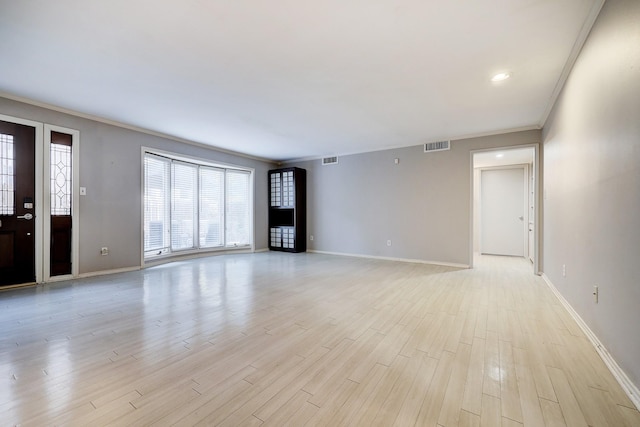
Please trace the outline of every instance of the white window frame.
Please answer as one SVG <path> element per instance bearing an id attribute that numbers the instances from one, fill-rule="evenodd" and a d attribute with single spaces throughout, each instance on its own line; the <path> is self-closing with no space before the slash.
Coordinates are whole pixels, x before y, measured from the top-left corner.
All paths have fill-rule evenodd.
<path id="1" fill-rule="evenodd" d="M 192 258 L 206 254 L 233 252 L 255 252 L 254 218 L 255 204 L 254 197 L 255 169 L 247 167 L 209 160 L 147 147 L 142 147 L 141 152 L 141 231 L 140 235 L 141 253 L 141 266 L 148 266 L 171 261 L 177 259 Z M 222 246 L 200 248 L 199 233 L 194 236 L 195 248 L 176 251 L 169 251 L 163 254 L 151 257 L 145 257 L 144 237 L 144 216 L 145 202 L 144 198 L 145 178 L 145 170 L 144 159 L 147 154 L 164 157 L 172 161 L 189 163 L 201 166 L 225 170 L 225 178 L 227 170 L 236 170 L 245 172 L 249 174 L 249 232 L 250 242 L 246 245 L 234 247 L 226 245 L 226 232 Z M 198 215 L 195 221 L 199 223 L 199 202 L 198 205 Z M 171 210 L 169 216 L 169 227 L 171 224 Z M 227 224 L 223 224 L 224 232 Z M 225 195 L 225 210 L 226 208 L 226 193 Z M 226 214 L 224 220 L 226 221 Z"/>
<path id="2" fill-rule="evenodd" d="M 224 207 L 224 246 L 227 248 L 232 248 L 245 246 L 247 245 L 238 245 L 238 243 L 229 243 L 228 238 L 229 233 L 227 228 L 229 219 L 229 206 L 227 203 L 227 198 L 229 194 L 228 178 L 229 172 L 233 171 L 240 172 L 242 175 L 247 174 L 249 175 L 249 194 L 252 193 L 251 189 L 252 175 L 245 170 L 238 170 L 226 169 L 224 175 L 224 196 L 225 200 Z M 248 207 L 249 213 L 253 211 L 253 202 L 251 198 L 249 198 Z M 252 229 L 250 226 L 249 233 L 250 244 L 252 244 Z M 249 218 L 249 224 L 251 224 L 251 220 Z"/>
<path id="3" fill-rule="evenodd" d="M 204 168 L 198 171 L 198 186 L 201 187 L 201 177 L 200 173 L 203 169 L 206 170 L 213 171 L 221 174 L 222 178 L 221 189 L 220 187 L 222 198 L 222 219 L 220 228 L 221 240 L 221 245 L 203 246 L 200 240 L 201 224 L 201 219 L 200 214 L 202 210 L 201 202 L 198 207 L 198 234 L 197 238 L 201 249 L 221 249 L 225 247 L 226 237 L 226 215 L 225 211 L 226 205 L 226 199 L 225 184 L 227 169 L 205 165 L 200 165 Z M 201 195 L 200 187 L 197 194 Z"/>
<path id="4" fill-rule="evenodd" d="M 199 240 L 199 164 L 175 159 L 171 159 L 171 166 L 169 170 L 170 193 L 169 230 L 170 238 L 169 251 L 174 254 L 181 253 L 200 249 Z M 176 218 L 173 214 L 176 206 L 183 203 L 176 203 L 176 188 L 174 185 L 176 182 L 176 166 L 182 166 L 189 169 L 195 173 L 193 182 L 196 183 L 193 192 L 195 197 L 192 215 L 191 216 L 191 238 L 192 242 L 191 246 L 174 248 L 174 244 L 173 223 Z"/>
<path id="5" fill-rule="evenodd" d="M 143 240 L 142 243 L 143 259 L 151 259 L 155 257 L 146 257 L 145 226 L 146 214 L 147 184 L 146 153 L 143 157 L 142 167 L 143 171 L 142 178 L 142 231 Z M 163 247 L 153 249 L 154 251 L 158 251 L 156 256 L 170 253 L 171 237 L 167 231 L 163 227 L 162 232 L 163 236 L 162 239 Z M 164 194 L 163 207 L 162 206 L 163 215 L 167 215 L 168 221 L 170 226 L 171 195 Z M 167 181 L 169 181 L 171 176 L 170 174 L 171 164 L 170 160 L 164 157 L 150 155 L 161 159 L 166 162 L 162 166 L 166 165 Z M 170 186 L 170 182 L 166 183 Z"/>

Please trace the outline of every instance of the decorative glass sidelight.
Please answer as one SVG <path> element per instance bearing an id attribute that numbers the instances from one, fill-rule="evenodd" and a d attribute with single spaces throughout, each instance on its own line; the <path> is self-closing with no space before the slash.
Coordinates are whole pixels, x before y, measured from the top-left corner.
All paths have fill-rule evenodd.
<path id="1" fill-rule="evenodd" d="M 63 145 L 52 143 L 51 146 L 51 215 L 71 215 L 72 187 L 72 174 L 71 147 L 67 145 Z"/>
<path id="2" fill-rule="evenodd" d="M 69 134 L 55 131 L 51 131 L 51 139 L 49 152 L 50 156 L 50 231 L 51 235 L 50 250 L 50 276 L 56 276 L 72 273 L 72 172 L 72 150 L 73 136 Z"/>
<path id="3" fill-rule="evenodd" d="M 0 215 L 15 215 L 15 166 L 14 143 L 14 139 L 13 135 L 4 134 L 0 134 Z"/>

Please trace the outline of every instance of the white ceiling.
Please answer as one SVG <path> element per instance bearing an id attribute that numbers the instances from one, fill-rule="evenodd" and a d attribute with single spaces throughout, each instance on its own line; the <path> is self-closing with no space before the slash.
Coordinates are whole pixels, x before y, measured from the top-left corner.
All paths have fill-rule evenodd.
<path id="1" fill-rule="evenodd" d="M 270 159 L 279 160 L 352 153 L 541 126 L 567 71 L 604 0 L 324 0 L 320 1 L 288 0 L 254 1 L 230 0 L 117 0 L 103 1 L 69 0 L 0 0 L 0 91 L 10 96 L 23 98 L 213 146 Z M 504 71 L 512 72 L 512 78 L 498 84 L 490 82 L 491 75 Z"/>

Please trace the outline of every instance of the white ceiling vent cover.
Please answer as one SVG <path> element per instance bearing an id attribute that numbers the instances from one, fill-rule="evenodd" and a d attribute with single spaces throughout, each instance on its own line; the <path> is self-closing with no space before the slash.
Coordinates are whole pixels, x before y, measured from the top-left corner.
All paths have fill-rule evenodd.
<path id="1" fill-rule="evenodd" d="M 322 165 L 328 165 L 337 164 L 338 162 L 338 157 L 336 156 L 332 156 L 334 157 L 326 157 L 322 159 Z"/>
<path id="2" fill-rule="evenodd" d="M 443 151 L 450 150 L 450 141 L 446 140 L 448 141 L 441 141 L 426 143 L 424 145 L 424 152 L 430 152 Z"/>

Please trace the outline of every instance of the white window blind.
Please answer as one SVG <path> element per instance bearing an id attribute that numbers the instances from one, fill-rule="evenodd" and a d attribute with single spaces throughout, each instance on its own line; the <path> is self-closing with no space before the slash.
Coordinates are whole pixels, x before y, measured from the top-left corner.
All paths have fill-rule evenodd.
<path id="1" fill-rule="evenodd" d="M 197 193 L 197 166 L 195 165 L 174 161 L 172 164 L 172 183 L 171 228 L 171 249 L 175 251 L 194 248 L 196 243 L 194 238 L 196 231 Z"/>
<path id="2" fill-rule="evenodd" d="M 199 223 L 199 243 L 201 248 L 207 248 L 223 246 L 224 242 L 223 228 L 224 220 L 224 170 L 220 169 L 201 166 L 199 172 L 200 183 L 199 190 L 200 194 Z"/>
<path id="3" fill-rule="evenodd" d="M 160 255 L 168 252 L 169 248 L 169 220 L 170 160 L 165 158 L 149 154 L 146 154 L 144 160 L 144 248 L 145 256 L 149 256 Z"/>
<path id="4" fill-rule="evenodd" d="M 250 181 L 249 183 L 250 175 L 247 171 L 227 170 L 226 177 L 226 246 L 241 246 L 250 244 L 251 239 L 250 208 Z"/>

